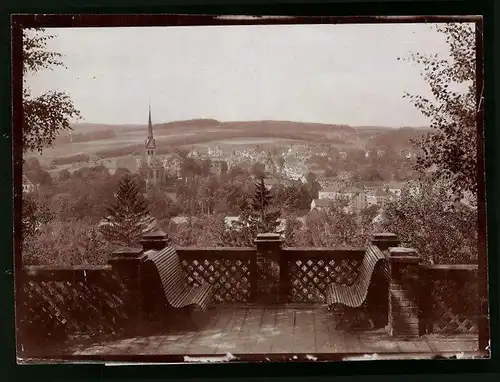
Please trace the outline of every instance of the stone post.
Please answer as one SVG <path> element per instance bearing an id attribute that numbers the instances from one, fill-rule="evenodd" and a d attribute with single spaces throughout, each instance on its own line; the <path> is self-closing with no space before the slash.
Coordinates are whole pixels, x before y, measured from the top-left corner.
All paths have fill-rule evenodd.
<path id="1" fill-rule="evenodd" d="M 393 233 L 386 232 L 384 233 L 377 233 L 373 235 L 372 240 L 372 244 L 378 247 L 381 251 L 385 251 L 389 249 L 391 247 L 396 247 L 400 244 L 400 240 L 398 239 L 397 235 Z"/>
<path id="2" fill-rule="evenodd" d="M 160 229 L 151 232 L 142 236 L 141 242 L 144 252 L 151 250 L 159 250 L 163 249 L 169 245 L 170 241 L 167 234 Z"/>
<path id="3" fill-rule="evenodd" d="M 158 284 L 159 280 L 156 276 L 158 274 L 151 268 L 152 264 L 144 264 L 140 273 L 140 288 L 142 300 L 142 309 L 144 318 L 147 318 L 149 321 L 158 319 L 164 316 L 165 299 L 162 287 Z M 149 251 L 160 251 L 171 244 L 170 240 L 167 234 L 160 229 L 158 229 L 142 236 L 141 242 L 144 255 L 145 253 L 145 261 Z"/>
<path id="4" fill-rule="evenodd" d="M 418 278 L 420 258 L 415 249 L 399 247 L 391 247 L 389 250 L 390 272 L 389 303 L 389 318 L 388 331 L 390 336 L 405 337 L 414 337 L 419 336 L 419 282 Z"/>
<path id="5" fill-rule="evenodd" d="M 388 328 L 389 312 L 389 287 L 390 281 L 378 274 L 373 277 L 369 295 L 367 299 L 368 308 L 371 317 L 376 328 Z M 372 236 L 371 244 L 377 246 L 388 257 L 388 249 L 391 247 L 397 247 L 400 242 L 396 234 L 387 232 L 385 233 L 377 233 Z"/>
<path id="6" fill-rule="evenodd" d="M 276 233 L 260 233 L 254 241 L 256 248 L 257 275 L 252 280 L 257 283 L 257 301 L 266 302 L 276 301 L 277 300 L 282 301 L 286 294 L 286 280 L 282 272 L 286 272 L 286 264 L 283 264 L 282 253 L 282 240 L 280 235 Z M 279 278 L 272 274 L 277 265 L 279 268 Z"/>
<path id="7" fill-rule="evenodd" d="M 134 331 L 140 328 L 142 319 L 142 309 L 137 309 L 142 306 L 142 296 L 140 284 L 140 266 L 145 256 L 141 248 L 127 248 L 125 247 L 113 252 L 107 263 L 112 266 L 113 271 L 124 285 L 126 290 L 124 298 L 126 312 L 130 323 L 126 326 Z"/>

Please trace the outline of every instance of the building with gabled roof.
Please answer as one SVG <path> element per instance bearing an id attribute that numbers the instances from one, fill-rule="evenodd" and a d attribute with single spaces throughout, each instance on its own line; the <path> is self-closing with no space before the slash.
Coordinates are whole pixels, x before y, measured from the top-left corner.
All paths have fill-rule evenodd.
<path id="1" fill-rule="evenodd" d="M 23 193 L 32 193 L 36 191 L 36 187 L 34 183 L 25 175 L 23 175 L 22 180 L 22 189 Z"/>
<path id="2" fill-rule="evenodd" d="M 333 202 L 331 199 L 314 199 L 311 203 L 311 211 L 317 209 L 321 210 L 327 208 L 331 206 Z"/>

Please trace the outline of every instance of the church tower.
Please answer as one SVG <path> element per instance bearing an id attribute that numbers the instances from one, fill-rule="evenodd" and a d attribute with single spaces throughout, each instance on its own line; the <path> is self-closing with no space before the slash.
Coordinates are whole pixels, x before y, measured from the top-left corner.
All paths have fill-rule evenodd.
<path id="1" fill-rule="evenodd" d="M 153 130 L 151 116 L 151 106 L 149 106 L 149 110 L 148 131 L 148 135 L 145 141 L 146 159 L 146 161 L 148 165 L 149 166 L 153 165 L 155 162 L 156 149 L 155 140 L 153 136 Z"/>
<path id="2" fill-rule="evenodd" d="M 156 147 L 155 140 L 153 134 L 153 130 L 151 116 L 151 106 L 149 106 L 148 133 L 147 137 L 145 141 L 145 171 L 147 172 L 146 179 L 146 184 L 149 186 L 156 186 L 162 184 L 165 176 L 164 173 L 164 169 L 162 165 L 156 156 Z"/>

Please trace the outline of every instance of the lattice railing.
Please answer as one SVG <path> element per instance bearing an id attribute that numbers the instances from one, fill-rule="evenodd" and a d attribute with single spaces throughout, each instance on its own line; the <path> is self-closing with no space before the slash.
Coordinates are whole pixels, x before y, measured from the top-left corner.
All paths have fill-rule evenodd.
<path id="1" fill-rule="evenodd" d="M 284 277 L 288 280 L 287 295 L 288 301 L 293 302 L 321 303 L 324 302 L 324 292 L 328 284 L 332 283 L 336 283 L 344 285 L 350 285 L 358 278 L 358 268 L 365 253 L 365 249 L 354 249 L 340 250 L 309 248 L 302 248 L 298 249 L 288 249 L 284 250 L 287 267 Z"/>
<path id="2" fill-rule="evenodd" d="M 422 317 L 427 333 L 445 334 L 474 333 L 478 331 L 477 322 L 479 309 L 478 302 L 478 292 L 477 265 L 437 265 L 423 267 L 421 271 L 423 284 L 422 295 L 431 297 L 422 301 Z"/>
<path id="3" fill-rule="evenodd" d="M 30 339 L 39 338 L 41 334 L 44 339 L 62 339 L 72 334 L 116 334 L 120 332 L 127 317 L 125 308 L 125 287 L 113 272 L 110 266 L 94 267 L 74 267 L 70 269 L 58 269 L 38 267 L 27 267 L 20 273 L 19 286 L 20 295 L 16 300 L 19 305 L 19 318 L 18 323 L 20 331 L 25 337 Z"/>
<path id="4" fill-rule="evenodd" d="M 215 291 L 214 298 L 215 302 L 250 302 L 255 292 L 256 283 L 254 280 L 257 274 L 256 269 L 256 253 L 254 249 L 250 248 L 206 248 L 202 249 L 190 248 L 178 248 L 176 249 L 190 284 L 198 285 L 203 281 L 215 286 Z"/>

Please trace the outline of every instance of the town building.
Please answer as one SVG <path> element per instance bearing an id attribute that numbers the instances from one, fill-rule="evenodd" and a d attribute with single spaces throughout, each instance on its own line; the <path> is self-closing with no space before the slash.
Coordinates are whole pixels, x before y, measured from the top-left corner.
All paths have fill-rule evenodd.
<path id="1" fill-rule="evenodd" d="M 125 156 L 127 157 L 122 157 L 117 159 L 115 163 L 115 169 L 117 169 L 121 168 L 126 169 L 132 173 L 132 174 L 137 173 L 140 167 L 140 160 L 133 156 Z"/>
<path id="2" fill-rule="evenodd" d="M 318 192 L 318 196 L 319 200 L 334 200 L 343 198 L 349 201 L 349 205 L 348 210 L 352 212 L 358 213 L 367 207 L 367 196 L 363 189 L 357 187 L 351 186 L 344 187 L 340 183 L 332 186 L 324 188 Z"/>
<path id="3" fill-rule="evenodd" d="M 163 166 L 165 170 L 165 174 L 173 178 L 179 178 L 181 175 L 181 170 L 182 168 L 181 163 L 182 165 L 181 160 L 177 155 L 169 154 L 164 157 L 163 157 L 161 161 Z"/>
<path id="4" fill-rule="evenodd" d="M 175 216 L 170 219 L 171 224 L 176 225 L 174 226 L 186 225 L 190 225 L 195 223 L 199 221 L 199 218 L 195 217 L 183 216 Z"/>
<path id="5" fill-rule="evenodd" d="M 349 206 L 348 208 L 351 212 L 358 213 L 365 209 L 367 206 L 366 193 L 361 189 L 353 186 L 346 188 L 343 192 L 343 196 L 349 200 Z"/>
<path id="6" fill-rule="evenodd" d="M 227 230 L 240 230 L 240 228 L 239 224 L 241 221 L 239 216 L 227 216 L 225 217 L 224 218 L 224 222 Z"/>
<path id="7" fill-rule="evenodd" d="M 25 175 L 23 175 L 22 180 L 22 189 L 23 193 L 27 194 L 32 193 L 36 191 L 36 187 L 34 183 Z"/>
<path id="8" fill-rule="evenodd" d="M 209 147 L 207 151 L 207 155 L 210 157 L 220 158 L 221 157 L 224 155 L 224 151 L 218 146 L 214 146 L 216 147 Z"/>
<path id="9" fill-rule="evenodd" d="M 311 211 L 316 210 L 323 210 L 330 207 L 332 205 L 333 201 L 330 199 L 314 199 L 311 203 Z"/>
<path id="10" fill-rule="evenodd" d="M 216 175 L 222 175 L 222 174 L 227 172 L 228 170 L 228 165 L 226 161 L 220 160 L 211 160 L 211 172 L 215 174 Z"/>
<path id="11" fill-rule="evenodd" d="M 391 193 L 397 196 L 397 197 L 401 197 L 402 191 L 406 186 L 406 184 L 401 182 L 402 183 L 391 183 L 386 186 L 386 190 Z"/>
<path id="12" fill-rule="evenodd" d="M 340 182 L 334 182 L 336 183 L 329 185 L 331 186 L 323 187 L 318 193 L 318 199 L 328 199 L 332 200 L 335 199 L 340 196 L 344 187 Z"/>
<path id="13" fill-rule="evenodd" d="M 388 191 L 384 189 L 380 188 L 375 193 L 376 204 L 381 207 L 383 208 L 388 202 L 392 200 L 394 194 L 393 194 Z"/>
<path id="14" fill-rule="evenodd" d="M 382 208 L 380 209 L 379 209 L 378 213 L 374 218 L 372 221 L 372 224 L 376 227 L 382 228 L 386 226 L 389 222 L 388 218 L 387 218 L 385 210 Z"/>
<path id="15" fill-rule="evenodd" d="M 336 177 L 329 177 L 319 176 L 317 180 L 321 187 L 324 188 L 328 187 L 333 186 L 339 183 L 339 179 Z"/>

